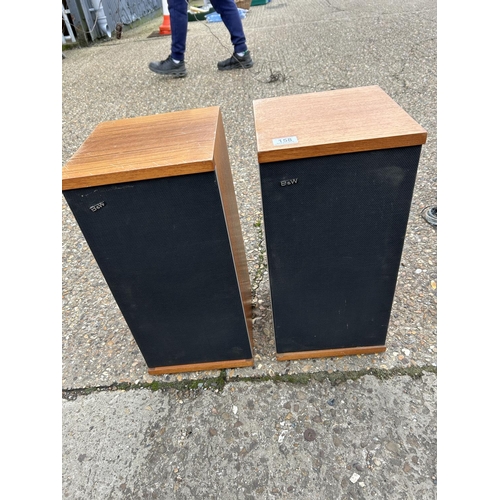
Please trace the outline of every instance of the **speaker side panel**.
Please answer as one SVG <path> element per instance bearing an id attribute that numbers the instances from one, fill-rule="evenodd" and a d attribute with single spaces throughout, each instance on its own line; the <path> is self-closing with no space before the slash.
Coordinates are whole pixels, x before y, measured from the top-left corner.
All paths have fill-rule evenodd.
<path id="1" fill-rule="evenodd" d="M 252 355 L 215 173 L 207 173 L 164 178 L 65 191 L 64 195 L 81 229 L 119 307 L 147 363 L 149 368 L 243 359 L 250 359 Z"/>
<path id="2" fill-rule="evenodd" d="M 284 353 L 383 345 L 386 338 L 420 153 L 421 146 L 408 147 L 260 164 L 265 232 L 277 352 Z"/>

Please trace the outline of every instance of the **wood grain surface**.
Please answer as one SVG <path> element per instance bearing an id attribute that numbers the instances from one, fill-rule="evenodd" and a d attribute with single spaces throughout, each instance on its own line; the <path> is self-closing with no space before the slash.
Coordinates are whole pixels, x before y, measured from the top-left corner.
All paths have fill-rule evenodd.
<path id="1" fill-rule="evenodd" d="M 252 317 L 252 305 L 251 286 L 242 231 L 233 180 L 223 122 L 221 113 L 219 116 L 217 130 L 217 134 L 214 153 L 215 169 L 228 232 L 235 269 L 249 337 L 250 345 L 253 350 Z"/>
<path id="2" fill-rule="evenodd" d="M 226 361 L 187 364 L 181 365 L 176 365 L 152 368 L 147 369 L 150 375 L 156 375 L 177 373 L 190 372 L 225 369 L 230 368 L 249 367 L 253 366 L 254 362 L 252 358 L 247 360 L 243 359 L 242 360 Z"/>
<path id="3" fill-rule="evenodd" d="M 319 350 L 282 353 L 277 353 L 276 357 L 278 361 L 283 361 L 299 359 L 321 358 L 326 357 L 336 357 L 349 356 L 361 354 L 369 354 L 385 352 L 386 350 L 386 346 L 368 346 L 364 347 L 342 348 Z"/>
<path id="4" fill-rule="evenodd" d="M 103 122 L 99 124 L 63 168 L 62 173 L 62 190 L 97 186 L 163 177 L 205 172 L 214 170 L 213 155 L 219 111 L 218 106 Z"/>
<path id="5" fill-rule="evenodd" d="M 363 151 L 419 145 L 426 143 L 427 132 L 378 86 L 363 87 L 255 100 L 253 106 L 259 163 L 305 158 Z M 275 144 L 282 138 L 281 145 Z M 292 138 L 295 142 L 287 142 Z"/>

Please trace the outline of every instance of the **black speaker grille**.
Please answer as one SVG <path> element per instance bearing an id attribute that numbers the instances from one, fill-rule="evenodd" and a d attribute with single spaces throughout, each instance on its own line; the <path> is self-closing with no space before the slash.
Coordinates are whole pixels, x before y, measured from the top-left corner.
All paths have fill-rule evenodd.
<path id="1" fill-rule="evenodd" d="M 277 351 L 281 353 L 381 345 L 385 342 L 409 213 L 421 146 L 408 147 L 260 164 L 260 168 L 266 241 Z"/>
<path id="2" fill-rule="evenodd" d="M 155 367 L 252 358 L 251 350 L 220 197 L 214 172 L 173 177 L 66 191 L 64 195 L 79 225 L 119 307 L 149 367 Z"/>

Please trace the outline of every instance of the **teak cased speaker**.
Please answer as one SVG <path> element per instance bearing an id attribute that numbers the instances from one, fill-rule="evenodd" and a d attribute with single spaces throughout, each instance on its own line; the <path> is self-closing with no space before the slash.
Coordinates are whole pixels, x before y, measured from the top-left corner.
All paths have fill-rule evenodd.
<path id="1" fill-rule="evenodd" d="M 150 374 L 158 374 L 248 366 L 253 366 L 250 282 L 221 114 L 218 106 L 100 123 L 63 169 L 63 193 L 144 358 Z"/>
<path id="2" fill-rule="evenodd" d="M 254 101 L 254 112 L 273 318 L 278 360 L 383 352 L 386 348 L 385 344 L 421 149 L 427 138 L 427 132 L 377 86 L 372 86 L 258 100 Z"/>

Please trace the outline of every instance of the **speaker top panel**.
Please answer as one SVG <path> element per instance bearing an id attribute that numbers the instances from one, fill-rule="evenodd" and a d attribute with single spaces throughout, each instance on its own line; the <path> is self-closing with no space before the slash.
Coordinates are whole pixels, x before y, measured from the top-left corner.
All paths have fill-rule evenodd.
<path id="1" fill-rule="evenodd" d="M 427 132 L 378 86 L 362 87 L 254 100 L 253 105 L 259 163 L 306 158 L 363 151 L 421 145 L 427 141 Z"/>
<path id="2" fill-rule="evenodd" d="M 157 178 L 214 171 L 214 152 L 218 127 L 221 116 L 219 106 L 181 111 L 103 122 L 99 124 L 63 168 L 62 175 L 62 186 L 64 190 Z"/>

